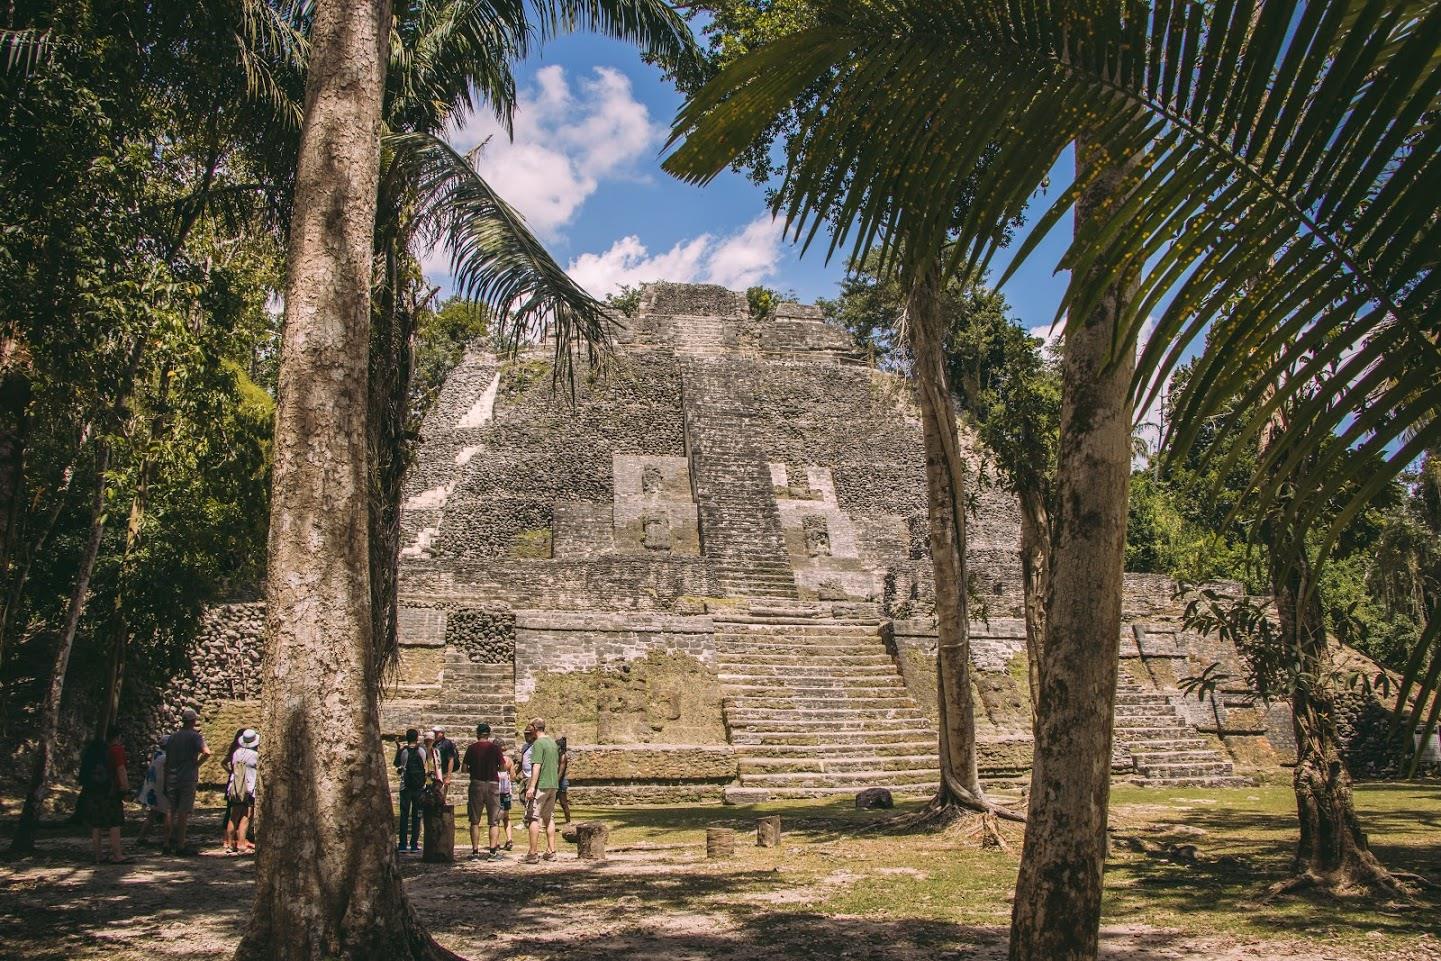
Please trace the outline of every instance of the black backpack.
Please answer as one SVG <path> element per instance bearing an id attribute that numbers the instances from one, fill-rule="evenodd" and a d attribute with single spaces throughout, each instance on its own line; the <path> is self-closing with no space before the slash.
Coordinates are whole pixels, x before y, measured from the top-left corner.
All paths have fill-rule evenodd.
<path id="1" fill-rule="evenodd" d="M 106 745 L 91 744 L 86 749 L 82 757 L 80 773 L 83 787 L 93 791 L 107 791 L 112 787 L 114 778 L 109 765 Z"/>
<path id="2" fill-rule="evenodd" d="M 406 746 L 401 778 L 402 787 L 409 789 L 418 789 L 424 787 L 426 782 L 426 772 L 424 760 L 417 748 Z"/>

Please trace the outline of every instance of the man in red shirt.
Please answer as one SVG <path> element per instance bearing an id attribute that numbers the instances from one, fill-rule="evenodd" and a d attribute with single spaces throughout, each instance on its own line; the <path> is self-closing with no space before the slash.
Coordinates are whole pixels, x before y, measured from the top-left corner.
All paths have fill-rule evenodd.
<path id="1" fill-rule="evenodd" d="M 489 861 L 501 860 L 503 856 L 499 852 L 499 823 L 500 812 L 499 775 L 502 770 L 509 770 L 510 763 L 499 746 L 492 740 L 490 725 L 481 722 L 476 729 L 476 740 L 467 748 L 461 767 L 469 773 L 468 815 L 472 848 L 471 861 L 485 860 L 479 852 L 479 819 L 481 810 L 485 812 L 489 837 Z"/>

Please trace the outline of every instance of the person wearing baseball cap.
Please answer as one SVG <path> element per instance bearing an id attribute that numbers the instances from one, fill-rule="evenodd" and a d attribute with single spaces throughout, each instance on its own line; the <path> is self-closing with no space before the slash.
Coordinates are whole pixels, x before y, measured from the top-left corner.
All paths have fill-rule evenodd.
<path id="1" fill-rule="evenodd" d="M 189 818 L 193 809 L 199 777 L 199 765 L 212 754 L 199 727 L 198 713 L 192 708 L 187 707 L 181 712 L 181 727 L 170 735 L 166 757 L 165 777 L 167 801 L 171 812 L 170 827 L 164 848 L 164 852 L 187 856 L 199 853 L 186 845 Z"/>
<path id="2" fill-rule="evenodd" d="M 453 779 L 460 766 L 460 754 L 455 744 L 446 735 L 444 727 L 438 724 L 431 729 L 434 738 L 433 749 L 436 757 L 435 768 L 441 785 L 442 795 L 445 803 L 449 803 L 448 792 Z"/>

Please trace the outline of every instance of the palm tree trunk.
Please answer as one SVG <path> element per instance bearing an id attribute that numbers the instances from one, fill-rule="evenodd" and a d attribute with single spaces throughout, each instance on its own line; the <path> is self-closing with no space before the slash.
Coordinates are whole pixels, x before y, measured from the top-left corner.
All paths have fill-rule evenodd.
<path id="1" fill-rule="evenodd" d="M 1127 285 L 1111 286 L 1090 317 L 1071 317 L 1066 328 L 1062 365 L 1063 385 L 1057 478 L 1058 492 L 1041 662 L 1029 818 L 1013 910 L 1010 961 L 1092 961 L 1097 953 L 1110 781 L 1113 712 L 1118 670 L 1123 563 L 1131 448 L 1132 405 L 1128 394 L 1134 365 L 1134 343 L 1117 335 Z M 1101 216 L 1125 194 L 1128 165 L 1111 161 L 1099 145 L 1077 140 L 1077 181 L 1088 184 L 1076 205 L 1077 231 L 1090 219 Z"/>
<path id="2" fill-rule="evenodd" d="M 39 739 L 29 785 L 9 852 L 12 857 L 33 852 L 41 807 L 47 795 L 54 764 L 54 754 L 59 731 L 59 719 L 66 675 L 80 619 L 84 611 L 104 528 L 105 477 L 109 459 L 109 447 L 103 439 L 97 445 L 95 468 L 95 498 L 92 506 L 89 535 L 79 565 L 40 714 L 37 734 Z"/>
<path id="3" fill-rule="evenodd" d="M 261 797 L 264 838 L 257 867 L 256 898 L 236 959 L 387 961 L 449 956 L 425 934 L 405 895 L 394 851 L 392 807 L 379 723 L 380 666 L 373 643 L 369 531 L 368 371 L 374 227 L 379 169 L 379 127 L 390 20 L 388 0 L 322 0 L 316 8 L 288 256 L 286 315 L 278 393 L 267 590 L 269 639 L 262 676 L 264 735 L 272 750 Z"/>
<path id="4" fill-rule="evenodd" d="M 987 802 L 979 781 L 973 696 L 971 688 L 965 562 L 964 468 L 957 441 L 957 425 L 948 382 L 943 345 L 944 330 L 939 297 L 939 265 L 933 267 L 913 284 L 907 299 L 905 331 L 914 361 L 914 372 L 924 431 L 931 556 L 933 560 L 938 641 L 937 664 L 940 787 L 929 807 L 932 813 L 970 809 L 1016 817 Z"/>
<path id="5" fill-rule="evenodd" d="M 1019 493 L 1021 518 L 1019 550 L 1022 572 L 1023 608 L 1026 635 L 1028 675 L 1033 735 L 1037 729 L 1037 697 L 1042 687 L 1041 677 L 1042 653 L 1045 635 L 1045 602 L 1051 550 L 1049 512 L 1044 498 L 1038 491 L 1026 490 Z"/>

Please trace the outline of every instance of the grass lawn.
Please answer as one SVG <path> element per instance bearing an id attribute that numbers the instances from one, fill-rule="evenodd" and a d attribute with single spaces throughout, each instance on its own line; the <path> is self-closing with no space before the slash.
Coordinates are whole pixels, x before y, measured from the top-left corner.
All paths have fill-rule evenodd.
<path id="1" fill-rule="evenodd" d="M 1379 957 L 1413 948 L 1419 936 L 1441 937 L 1440 900 L 1430 893 L 1411 905 L 1297 896 L 1266 903 L 1260 900 L 1267 886 L 1285 876 L 1296 838 L 1294 798 L 1288 785 L 1227 789 L 1159 789 L 1118 786 L 1113 790 L 1112 825 L 1119 834 L 1137 834 L 1164 844 L 1195 844 L 1200 862 L 1184 864 L 1136 853 L 1118 844 L 1107 866 L 1104 925 L 1139 924 L 1242 939 L 1302 939 L 1351 945 Z M 699 852 L 709 825 L 738 828 L 737 867 L 753 868 L 733 877 L 735 893 L 765 894 L 775 884 L 767 872 L 784 874 L 788 885 L 805 890 L 804 906 L 828 914 L 988 925 L 1007 925 L 1020 848 L 1019 831 L 1012 835 L 1012 852 L 983 850 L 954 831 L 896 835 L 855 830 L 886 816 L 886 812 L 857 812 L 846 800 L 777 802 L 747 807 L 696 806 L 576 808 L 576 820 L 602 820 L 611 826 L 611 849 L 691 845 Z M 1374 849 L 1386 865 L 1441 880 L 1441 786 L 1433 784 L 1365 784 L 1356 788 L 1357 805 Z M 754 818 L 770 814 L 782 815 L 786 843 L 780 852 L 753 847 Z M 462 813 L 457 851 L 466 849 L 469 840 Z M 524 846 L 517 827 L 517 848 Z"/>

